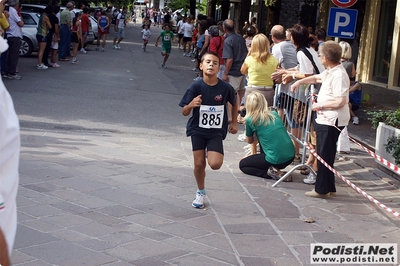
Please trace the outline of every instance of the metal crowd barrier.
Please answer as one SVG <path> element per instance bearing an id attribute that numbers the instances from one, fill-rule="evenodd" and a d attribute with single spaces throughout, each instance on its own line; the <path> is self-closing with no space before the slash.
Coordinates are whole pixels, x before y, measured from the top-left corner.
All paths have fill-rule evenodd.
<path id="1" fill-rule="evenodd" d="M 311 124 L 315 117 L 316 114 L 312 113 L 311 106 L 313 101 L 312 96 L 317 94 L 317 90 L 315 85 L 301 85 L 294 93 L 289 90 L 292 83 L 289 84 L 280 84 L 276 87 L 273 107 L 277 110 L 280 115 L 289 135 L 290 135 L 295 144 L 299 145 L 299 151 L 302 151 L 301 161 L 272 185 L 273 188 L 292 174 L 297 168 L 307 167 L 311 173 L 316 174 L 312 167 L 305 164 L 307 151 L 306 143 L 308 143 L 311 128 Z M 303 109 L 304 114 L 307 114 L 303 123 L 295 122 L 301 120 L 294 110 L 294 108 L 300 103 L 306 109 Z"/>

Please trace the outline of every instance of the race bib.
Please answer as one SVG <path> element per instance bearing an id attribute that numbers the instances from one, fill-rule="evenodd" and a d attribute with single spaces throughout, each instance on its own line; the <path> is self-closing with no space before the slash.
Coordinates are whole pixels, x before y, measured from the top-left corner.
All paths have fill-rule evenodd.
<path id="1" fill-rule="evenodd" d="M 170 35 L 164 35 L 164 41 L 170 41 L 171 40 Z"/>
<path id="2" fill-rule="evenodd" d="M 202 105 L 200 106 L 199 115 L 199 127 L 204 128 L 210 129 L 213 128 L 222 128 L 223 121 L 224 115 L 224 105 L 212 106 L 206 105 Z"/>

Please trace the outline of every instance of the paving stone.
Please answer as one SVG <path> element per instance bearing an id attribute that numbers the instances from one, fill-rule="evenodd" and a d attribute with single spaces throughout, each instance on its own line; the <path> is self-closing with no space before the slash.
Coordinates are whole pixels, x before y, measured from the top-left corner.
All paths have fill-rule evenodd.
<path id="1" fill-rule="evenodd" d="M 100 237 L 115 233 L 117 230 L 115 228 L 92 221 L 92 222 L 86 224 L 82 224 L 70 227 L 70 229 L 89 236 L 94 237 Z"/>
<path id="2" fill-rule="evenodd" d="M 63 201 L 65 202 L 56 203 L 51 205 L 56 208 L 64 211 L 70 213 L 76 214 L 80 214 L 85 213 L 89 211 L 89 209 L 72 203 L 71 202 L 67 202 Z"/>
<path id="3" fill-rule="evenodd" d="M 21 224 L 18 224 L 17 228 L 17 232 L 14 245 L 14 249 L 18 249 L 32 246 L 36 246 L 41 244 L 53 242 L 58 240 L 57 238 L 48 233 L 43 233 L 36 230 L 30 228 Z M 35 258 L 37 258 L 36 255 Z"/>
<path id="4" fill-rule="evenodd" d="M 201 266 L 227 266 L 227 263 L 223 261 L 220 261 L 195 254 L 188 254 L 190 255 L 180 257 L 169 261 L 171 263 L 175 265 L 182 265 Z M 238 264 L 234 264 L 232 265 L 236 265 Z"/>
<path id="5" fill-rule="evenodd" d="M 85 218 L 80 215 L 73 214 L 69 213 L 61 213 L 63 214 L 55 215 L 50 217 L 46 217 L 46 221 L 48 221 L 54 224 L 64 227 L 64 228 L 74 226 L 74 225 L 85 224 L 91 221 L 90 219 Z"/>
<path id="6" fill-rule="evenodd" d="M 109 263 L 115 261 L 115 259 L 107 255 L 84 248 L 63 240 L 50 243 L 43 244 L 39 246 L 35 246 L 21 249 L 22 252 L 29 255 L 33 255 L 38 258 L 48 262 L 55 265 L 65 266 L 76 265 L 99 265 Z"/>
<path id="7" fill-rule="evenodd" d="M 107 215 L 91 210 L 88 211 L 80 214 L 80 216 L 93 220 L 101 224 L 110 226 L 124 222 L 123 221 L 123 220 L 115 218 L 116 217 L 111 217 Z"/>
<path id="8" fill-rule="evenodd" d="M 119 205 L 110 205 L 112 206 L 107 206 L 96 210 L 97 212 L 105 214 L 110 216 L 119 218 L 135 214 L 140 213 L 139 211 L 131 208 Z"/>
<path id="9" fill-rule="evenodd" d="M 63 211 L 59 209 L 49 205 L 43 205 L 38 203 L 36 206 L 32 206 L 24 207 L 19 208 L 19 211 L 27 214 L 37 218 L 39 217 L 48 216 L 59 214 L 63 213 Z"/>
<path id="10" fill-rule="evenodd" d="M 142 236 L 140 237 L 151 239 L 157 241 L 162 241 L 166 239 L 171 238 L 174 236 L 160 231 L 153 230 L 149 230 L 138 234 L 138 236 Z"/>
<path id="11" fill-rule="evenodd" d="M 194 240 L 189 239 L 175 236 L 176 237 L 166 239 L 162 242 L 165 244 L 170 245 L 184 251 L 188 253 L 195 253 L 199 254 L 199 253 L 203 254 L 211 250 L 213 250 L 217 248 L 198 242 L 196 239 Z"/>
<path id="12" fill-rule="evenodd" d="M 35 220 L 21 221 L 20 224 L 21 224 L 33 229 L 34 229 L 40 232 L 47 233 L 62 229 L 64 228 L 56 224 L 50 222 L 46 219 L 33 219 Z"/>
<path id="13" fill-rule="evenodd" d="M 77 242 L 75 243 L 78 245 L 89 249 L 94 251 L 98 251 L 100 252 L 108 249 L 113 248 L 116 246 L 115 244 L 105 240 L 95 239 L 91 238 L 93 239 L 88 239 L 83 241 Z"/>

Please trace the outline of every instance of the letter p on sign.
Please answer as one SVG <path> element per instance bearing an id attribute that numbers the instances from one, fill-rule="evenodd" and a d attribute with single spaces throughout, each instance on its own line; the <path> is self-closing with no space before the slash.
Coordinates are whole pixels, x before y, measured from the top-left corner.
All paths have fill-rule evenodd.
<path id="1" fill-rule="evenodd" d="M 350 21 L 350 16 L 346 13 L 341 12 L 337 12 L 336 15 L 334 29 L 334 33 L 339 33 L 339 29 L 345 27 L 349 25 Z"/>
<path id="2" fill-rule="evenodd" d="M 355 33 L 357 18 L 358 11 L 354 9 L 349 9 L 337 8 L 331 7 L 329 13 L 327 36 L 334 37 L 352 39 L 355 37 Z"/>

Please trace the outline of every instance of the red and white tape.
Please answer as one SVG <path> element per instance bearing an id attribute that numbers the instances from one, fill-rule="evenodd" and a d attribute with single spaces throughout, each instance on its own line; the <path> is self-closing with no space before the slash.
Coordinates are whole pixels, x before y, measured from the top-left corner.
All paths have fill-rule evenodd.
<path id="1" fill-rule="evenodd" d="M 323 164 L 331 171 L 345 182 L 355 190 L 374 203 L 388 212 L 394 215 L 395 217 L 400 218 L 400 213 L 394 210 L 380 202 L 358 187 L 338 172 L 328 164 L 316 153 L 315 149 L 312 149 L 306 141 L 304 144 L 317 159 Z M 369 154 L 373 157 L 386 165 L 391 169 L 396 172 L 400 174 L 399 167 L 378 155 L 367 148 L 348 135 L 347 133 L 343 133 L 347 137 L 358 146 L 360 147 Z M 321 115 L 328 120 L 331 124 L 333 126 L 341 132 L 343 132 L 321 111 L 323 110 L 318 110 L 318 114 Z M 312 97 L 314 102 L 315 97 Z"/>
<path id="2" fill-rule="evenodd" d="M 303 143 L 315 157 L 331 171 L 345 182 L 355 190 L 374 203 L 388 212 L 394 215 L 395 217 L 400 218 L 400 213 L 388 207 L 374 198 L 358 187 L 346 178 L 343 176 L 328 164 L 316 153 L 315 149 L 311 148 L 307 142 Z"/>

